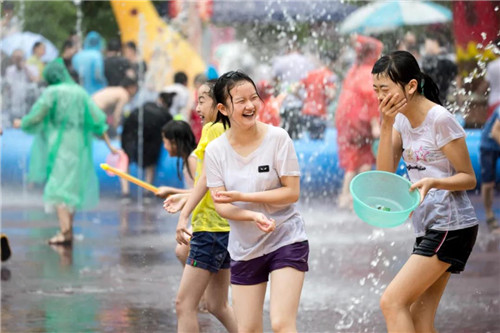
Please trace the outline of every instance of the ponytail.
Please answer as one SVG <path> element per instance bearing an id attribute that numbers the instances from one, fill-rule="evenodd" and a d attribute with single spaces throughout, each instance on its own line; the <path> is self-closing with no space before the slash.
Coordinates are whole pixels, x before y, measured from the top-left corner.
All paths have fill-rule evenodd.
<path id="1" fill-rule="evenodd" d="M 422 72 L 421 71 L 421 76 L 418 88 L 417 91 L 428 99 L 437 104 L 442 105 L 442 103 L 439 97 L 439 88 L 430 76 Z"/>

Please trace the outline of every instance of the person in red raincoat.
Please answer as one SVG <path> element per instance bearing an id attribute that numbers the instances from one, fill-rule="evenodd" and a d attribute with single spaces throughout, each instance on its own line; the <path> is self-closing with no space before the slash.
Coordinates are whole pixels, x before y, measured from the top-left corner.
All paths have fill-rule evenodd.
<path id="1" fill-rule="evenodd" d="M 281 119 L 279 111 L 283 100 L 285 96 L 282 94 L 276 97 L 274 95 L 274 87 L 266 80 L 261 80 L 257 85 L 257 89 L 260 96 L 262 98 L 263 106 L 259 113 L 257 115 L 257 119 L 265 123 L 278 127 L 280 126 Z"/>
<path id="2" fill-rule="evenodd" d="M 349 185 L 354 176 L 359 173 L 370 170 L 375 161 L 372 151 L 372 143 L 379 135 L 379 122 L 378 101 L 373 89 L 373 83 L 371 71 L 374 64 L 379 57 L 383 47 L 382 43 L 376 39 L 358 35 L 355 39 L 356 62 L 345 77 L 342 88 L 335 117 L 337 132 L 337 137 L 339 164 L 344 171 L 344 179 L 342 189 L 338 201 L 339 207 L 346 208 L 352 206 L 352 199 L 349 193 Z"/>

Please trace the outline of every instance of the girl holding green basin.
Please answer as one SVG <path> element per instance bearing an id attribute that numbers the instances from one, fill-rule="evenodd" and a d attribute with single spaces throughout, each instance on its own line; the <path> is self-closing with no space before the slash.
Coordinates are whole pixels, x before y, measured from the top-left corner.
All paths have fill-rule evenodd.
<path id="1" fill-rule="evenodd" d="M 476 239 L 478 228 L 478 221 L 466 191 L 476 188 L 476 180 L 465 141 L 465 131 L 456 121 L 453 115 L 440 104 L 438 87 L 428 75 L 422 73 L 416 60 L 408 51 L 395 51 L 379 59 L 372 69 L 374 89 L 378 97 L 381 116 L 381 132 L 377 160 L 377 170 L 395 172 L 401 156 L 405 162 L 412 185 L 409 191 L 418 190 L 421 196 L 421 202 L 412 215 L 412 221 L 416 237 L 413 253 L 388 286 L 382 296 L 380 304 L 389 332 L 435 332 L 434 319 L 441 298 L 451 274 L 463 271 Z"/>

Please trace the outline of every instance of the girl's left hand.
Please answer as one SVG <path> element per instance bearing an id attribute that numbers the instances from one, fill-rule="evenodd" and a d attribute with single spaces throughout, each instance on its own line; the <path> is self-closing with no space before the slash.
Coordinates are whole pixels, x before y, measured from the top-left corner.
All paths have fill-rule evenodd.
<path id="1" fill-rule="evenodd" d="M 237 201 L 242 201 L 242 193 L 238 191 L 217 191 L 214 196 L 213 198 L 215 203 L 231 203 Z"/>
<path id="2" fill-rule="evenodd" d="M 424 178 L 411 185 L 410 190 L 411 191 L 418 189 L 420 193 L 421 198 L 420 199 L 420 203 L 423 201 L 426 195 L 429 191 L 431 188 L 435 187 L 435 179 L 433 178 Z"/>
<path id="3" fill-rule="evenodd" d="M 179 212 L 184 206 L 188 198 L 188 196 L 181 194 L 173 194 L 175 195 L 171 195 L 164 201 L 163 206 L 164 210 L 172 214 Z"/>

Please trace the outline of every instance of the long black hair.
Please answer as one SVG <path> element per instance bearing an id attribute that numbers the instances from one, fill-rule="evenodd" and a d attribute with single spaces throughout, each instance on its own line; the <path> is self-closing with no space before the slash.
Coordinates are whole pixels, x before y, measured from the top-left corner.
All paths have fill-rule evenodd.
<path id="1" fill-rule="evenodd" d="M 196 146 L 196 141 L 190 125 L 187 122 L 179 120 L 172 120 L 165 124 L 162 129 L 162 133 L 163 137 L 176 144 L 177 152 L 177 156 L 181 158 L 188 171 L 189 176 L 194 179 L 188 166 L 188 159 L 191 154 Z M 181 171 L 179 163 L 180 159 L 177 159 L 177 173 L 180 180 L 181 178 Z"/>
<path id="2" fill-rule="evenodd" d="M 226 102 L 227 97 L 229 97 L 231 101 L 231 104 L 233 104 L 233 99 L 230 90 L 234 88 L 238 82 L 245 81 L 251 83 L 254 87 L 259 99 L 263 100 L 258 93 L 257 87 L 252 79 L 246 74 L 240 71 L 229 71 L 220 76 L 217 80 L 215 84 L 214 91 L 215 99 L 216 103 L 221 103 L 227 107 Z M 230 127 L 229 117 L 225 115 L 218 111 L 217 116 L 215 123 L 220 122 L 224 125 L 224 129 Z"/>
<path id="3" fill-rule="evenodd" d="M 209 97 L 212 101 L 213 105 L 211 106 L 215 109 L 217 104 L 214 92 L 215 86 L 217 81 L 216 79 L 212 79 L 204 82 L 201 86 L 206 86 L 209 88 L 208 93 L 207 91 Z"/>
<path id="4" fill-rule="evenodd" d="M 386 75 L 394 82 L 403 87 L 413 79 L 414 79 L 418 82 L 417 91 L 428 99 L 437 104 L 442 105 L 439 95 L 439 89 L 431 77 L 421 71 L 417 61 L 412 54 L 406 51 L 395 51 L 382 57 L 375 63 L 372 70 L 371 74 L 381 74 Z"/>

